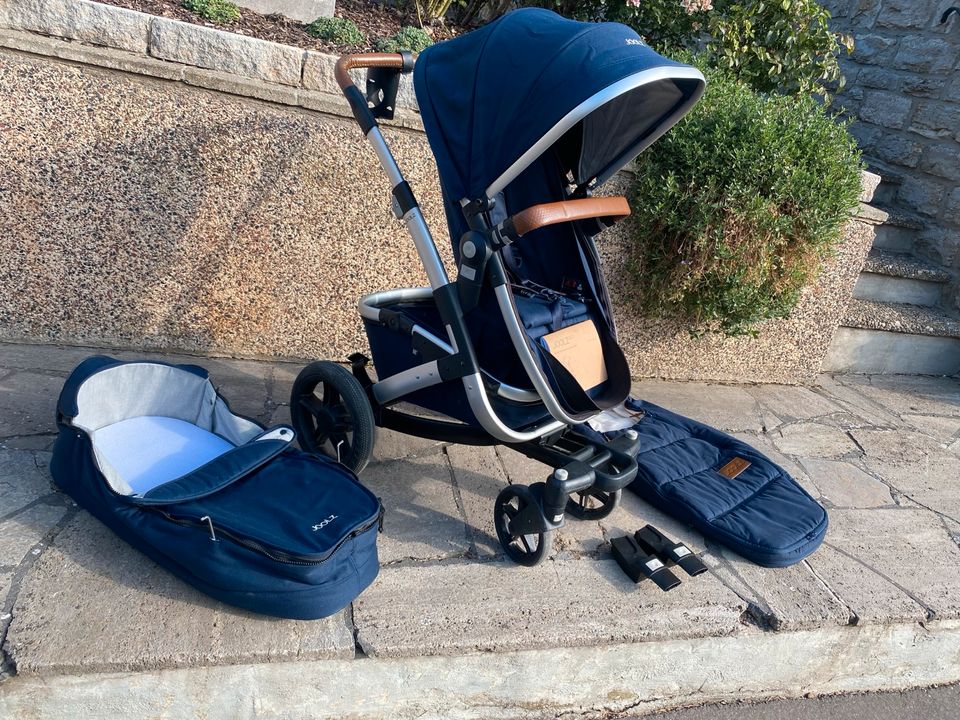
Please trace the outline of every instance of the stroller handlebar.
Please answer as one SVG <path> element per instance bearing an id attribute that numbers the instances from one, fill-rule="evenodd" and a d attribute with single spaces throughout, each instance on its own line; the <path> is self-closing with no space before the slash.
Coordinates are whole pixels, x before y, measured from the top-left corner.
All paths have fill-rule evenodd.
<path id="1" fill-rule="evenodd" d="M 611 224 L 630 215 L 630 209 L 626 198 L 622 196 L 613 197 L 596 197 L 555 202 L 535 205 L 512 216 L 504 225 L 510 224 L 515 235 L 519 237 L 542 227 L 559 223 L 594 218 L 608 218 Z"/>
<path id="2" fill-rule="evenodd" d="M 354 54 L 341 56 L 335 64 L 335 77 L 340 88 L 345 91 L 354 84 L 349 72 L 353 69 L 360 68 L 395 68 L 408 72 L 412 67 L 412 61 L 408 53 L 368 53 L 364 54 Z"/>

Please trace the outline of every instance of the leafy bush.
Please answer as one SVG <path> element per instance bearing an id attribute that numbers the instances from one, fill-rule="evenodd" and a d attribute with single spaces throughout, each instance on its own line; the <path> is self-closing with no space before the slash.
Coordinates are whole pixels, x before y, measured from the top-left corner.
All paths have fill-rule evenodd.
<path id="1" fill-rule="evenodd" d="M 682 49 L 700 51 L 709 65 L 726 69 L 758 90 L 765 91 L 817 93 L 829 98 L 832 89 L 843 84 L 837 58 L 842 50 L 853 51 L 852 37 L 832 32 L 828 26 L 829 12 L 813 0 L 588 0 L 581 2 L 566 0 L 528 0 L 522 4 L 548 7 L 577 19 L 617 21 L 632 26 L 653 48 L 670 55 Z"/>
<path id="2" fill-rule="evenodd" d="M 752 325 L 762 319 L 786 315 L 797 303 L 801 288 L 816 276 L 821 261 L 831 253 L 860 192 L 860 158 L 854 139 L 813 98 L 760 94 L 721 70 L 707 71 L 709 85 L 704 98 L 689 116 L 640 158 L 631 203 L 638 224 L 633 264 L 641 303 L 646 311 L 671 311 L 729 334 L 753 333 Z"/>
<path id="3" fill-rule="evenodd" d="M 313 36 L 340 45 L 360 45 L 366 42 L 366 37 L 358 28 L 354 22 L 346 18 L 336 17 L 320 17 L 306 27 L 306 31 Z"/>
<path id="4" fill-rule="evenodd" d="M 386 38 L 380 38 L 374 43 L 377 50 L 381 52 L 389 52 L 393 53 L 405 50 L 418 53 L 433 44 L 433 40 L 423 29 L 410 26 L 405 26 L 393 36 Z"/>
<path id="5" fill-rule="evenodd" d="M 706 18 L 705 11 L 711 8 L 709 0 L 615 0 L 595 0 L 585 3 L 576 3 L 573 12 L 564 12 L 562 0 L 554 0 L 558 12 L 582 19 L 615 21 L 628 25 L 633 28 L 653 47 L 663 52 L 672 52 L 692 45 L 703 30 Z"/>
<path id="6" fill-rule="evenodd" d="M 853 50 L 853 38 L 832 32 L 828 26 L 829 12 L 813 0 L 718 0 L 715 10 L 709 14 L 709 32 L 713 39 L 708 45 L 712 65 L 727 69 L 759 91 L 772 91 L 828 94 L 833 85 L 844 86 L 837 58 L 842 47 L 849 53 Z"/>
<path id="7" fill-rule="evenodd" d="M 238 7 L 227 0 L 182 0 L 182 6 L 186 9 L 209 21 L 219 23 L 231 22 L 240 18 L 240 13 Z"/>

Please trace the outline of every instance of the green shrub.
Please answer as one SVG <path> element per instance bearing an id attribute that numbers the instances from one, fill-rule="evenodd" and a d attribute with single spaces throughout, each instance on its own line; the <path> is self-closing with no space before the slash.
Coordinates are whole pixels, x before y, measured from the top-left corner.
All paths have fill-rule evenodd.
<path id="1" fill-rule="evenodd" d="M 585 3 L 576 3 L 572 12 L 563 13 L 563 0 L 555 0 L 559 12 L 584 19 L 620 22 L 634 28 L 646 42 L 659 51 L 668 53 L 688 47 L 696 41 L 705 24 L 705 12 L 700 9 L 700 3 L 690 0 L 683 2 L 679 0 L 642 0 L 638 3 L 627 0 L 591 0 Z"/>
<path id="2" fill-rule="evenodd" d="M 393 36 L 386 38 L 380 38 L 375 41 L 375 46 L 378 51 L 395 53 L 405 49 L 416 54 L 433 44 L 433 40 L 423 29 L 410 26 L 405 26 Z"/>
<path id="3" fill-rule="evenodd" d="M 844 86 L 837 58 L 841 49 L 852 52 L 854 43 L 851 37 L 832 32 L 828 26 L 829 12 L 813 0 L 718 0 L 715 9 L 709 13 L 709 32 L 713 39 L 707 46 L 711 56 L 711 64 L 726 69 L 758 90 L 771 91 L 829 94 L 834 86 Z"/>
<path id="4" fill-rule="evenodd" d="M 336 17 L 321 17 L 306 26 L 306 31 L 314 37 L 328 41 L 338 45 L 362 45 L 366 39 L 365 35 L 360 31 L 354 22 L 346 18 Z"/>
<path id="5" fill-rule="evenodd" d="M 587 0 L 583 3 L 564 0 L 527 0 L 521 4 L 549 7 L 577 19 L 617 21 L 632 26 L 654 49 L 671 55 L 679 50 L 699 50 L 709 65 L 726 69 L 759 91 L 818 93 L 828 98 L 833 88 L 844 85 L 837 58 L 841 51 L 852 52 L 853 38 L 831 31 L 828 25 L 829 12 L 813 0 Z"/>
<path id="6" fill-rule="evenodd" d="M 230 22 L 240 18 L 240 12 L 237 6 L 227 0 L 182 0 L 182 6 L 188 10 L 211 22 L 222 23 Z"/>
<path id="7" fill-rule="evenodd" d="M 797 304 L 801 288 L 815 277 L 822 260 L 830 254 L 859 195 L 861 163 L 855 141 L 813 98 L 761 94 L 721 71 L 707 71 L 708 87 L 704 98 L 689 116 L 640 157 L 631 203 L 638 227 L 632 261 L 640 301 L 645 311 L 678 313 L 708 328 L 731 334 L 752 333 L 754 322 L 785 315 Z"/>

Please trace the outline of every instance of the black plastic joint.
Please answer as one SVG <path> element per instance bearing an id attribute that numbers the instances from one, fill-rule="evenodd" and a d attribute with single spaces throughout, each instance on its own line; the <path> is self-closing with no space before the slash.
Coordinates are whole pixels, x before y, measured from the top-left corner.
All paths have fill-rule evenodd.
<path id="1" fill-rule="evenodd" d="M 492 210 L 496 204 L 496 200 L 491 198 L 483 197 L 468 202 L 463 208 L 463 211 L 466 216 L 472 216 Z"/>
<path id="2" fill-rule="evenodd" d="M 415 61 L 413 54 L 407 50 L 402 50 L 400 53 L 402 57 L 402 63 L 401 72 L 405 74 L 411 73 L 414 69 Z"/>
<path id="3" fill-rule="evenodd" d="M 356 120 L 360 126 L 364 135 L 367 135 L 372 128 L 377 127 L 378 124 L 371 111 L 364 96 L 355 84 L 343 90 Z"/>
<path id="4" fill-rule="evenodd" d="M 408 335 L 412 335 L 415 323 L 409 319 L 406 315 L 400 312 L 384 309 L 380 309 L 380 320 L 392 331 Z"/>
<path id="5" fill-rule="evenodd" d="M 398 218 L 402 219 L 411 210 L 420 207 L 408 182 L 404 180 L 393 188 L 392 194 L 396 202 L 396 207 L 398 214 Z"/>

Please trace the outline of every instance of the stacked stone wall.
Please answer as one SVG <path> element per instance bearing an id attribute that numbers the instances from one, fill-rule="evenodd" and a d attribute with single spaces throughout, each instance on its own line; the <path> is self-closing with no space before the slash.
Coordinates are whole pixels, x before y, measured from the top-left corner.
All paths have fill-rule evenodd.
<path id="1" fill-rule="evenodd" d="M 828 0 L 835 30 L 854 35 L 855 51 L 842 61 L 846 85 L 837 102 L 855 118 L 852 131 L 860 143 L 869 164 L 887 178 L 901 181 L 893 205 L 917 216 L 926 225 L 917 241 L 917 251 L 960 274 L 960 72 L 960 15 L 955 15 L 945 23 L 939 22 L 951 3 L 926 0 Z M 960 287 L 955 281 L 950 288 L 949 303 L 960 307 Z"/>

